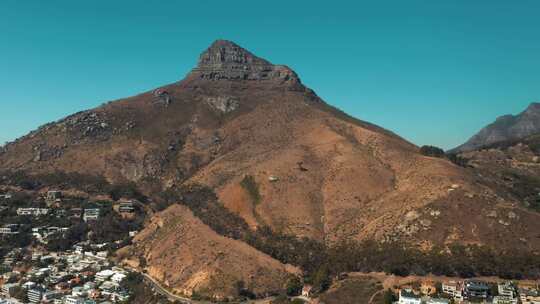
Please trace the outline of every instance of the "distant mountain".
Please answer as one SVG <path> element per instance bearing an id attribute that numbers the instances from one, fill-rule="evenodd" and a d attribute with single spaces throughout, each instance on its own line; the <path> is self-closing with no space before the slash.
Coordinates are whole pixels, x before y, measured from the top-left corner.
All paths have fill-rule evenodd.
<path id="1" fill-rule="evenodd" d="M 496 121 L 485 127 L 472 137 L 465 143 L 451 150 L 453 152 L 462 152 L 471 151 L 477 149 L 499 142 L 524 138 L 534 134 L 540 133 L 540 103 L 531 103 L 525 111 L 517 115 L 505 115 L 496 119 Z"/>

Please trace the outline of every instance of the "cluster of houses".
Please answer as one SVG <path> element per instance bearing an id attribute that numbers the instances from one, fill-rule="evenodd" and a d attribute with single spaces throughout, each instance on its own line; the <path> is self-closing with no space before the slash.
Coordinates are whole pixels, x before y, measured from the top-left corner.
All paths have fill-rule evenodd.
<path id="1" fill-rule="evenodd" d="M 55 253 L 31 251 L 25 253 L 20 249 L 16 249 L 5 256 L 2 266 L 11 269 L 0 276 L 1 287 L 0 304 L 7 303 L 43 303 L 66 304 L 94 304 L 119 303 L 129 300 L 129 291 L 122 287 L 122 283 L 128 275 L 127 271 L 112 264 L 107 258 L 109 252 L 102 250 L 107 244 L 98 244 L 83 243 L 75 245 L 70 251 Z"/>
<path id="2" fill-rule="evenodd" d="M 39 303 L 69 304 L 124 303 L 129 300 L 129 291 L 121 285 L 129 272 L 114 265 L 108 258 L 109 248 L 113 248 L 124 240 L 119 240 L 112 243 L 95 244 L 89 241 L 82 242 L 75 245 L 70 250 L 59 252 L 48 252 L 45 246 L 40 246 L 36 244 L 47 244 L 50 240 L 65 236 L 71 227 L 60 227 L 52 225 L 47 225 L 47 221 L 40 220 L 24 225 L 12 223 L 0 223 L 0 238 L 22 234 L 31 234 L 34 239 L 38 241 L 33 247 L 23 248 L 15 248 L 3 256 L 0 265 L 0 304 Z M 23 207 L 15 209 L 11 208 L 9 201 L 13 196 L 9 194 L 0 194 L 0 212 L 11 210 L 11 216 L 30 217 L 36 219 L 46 216 L 66 217 L 80 219 L 86 222 L 98 221 L 102 215 L 102 208 L 78 208 L 68 199 L 64 198 L 61 191 L 48 191 L 42 198 L 46 203 L 46 208 L 39 207 Z M 135 216 L 136 209 L 132 201 L 124 201 L 112 206 L 114 211 L 124 218 L 131 218 Z M 129 235 L 134 236 L 137 231 L 132 231 Z"/>
<path id="3" fill-rule="evenodd" d="M 82 219 L 85 223 L 98 221 L 103 211 L 99 208 L 80 208 L 76 207 L 67 209 L 61 207 L 62 200 L 63 196 L 61 191 L 54 190 L 48 191 L 44 197 L 47 204 L 47 208 L 29 207 L 16 208 L 16 216 L 38 218 L 44 216 L 55 216 L 59 218 L 68 216 L 72 218 Z M 67 231 L 70 227 L 51 227 L 41 226 L 32 228 L 32 234 L 36 239 L 42 243 L 47 243 L 47 238 Z M 135 205 L 133 201 L 123 201 L 113 207 L 116 212 L 125 219 L 132 219 L 135 215 Z M 13 223 L 3 223 L 0 227 L 0 237 L 3 235 L 13 235 L 19 233 L 21 226 Z M 12 198 L 12 194 L 1 194 L 0 199 L 8 199 Z M 0 206 L 0 212 L 7 209 L 9 206 Z"/>
<path id="4" fill-rule="evenodd" d="M 490 283 L 478 280 L 466 280 L 462 281 L 451 281 L 443 282 L 438 289 L 436 285 L 433 281 L 426 281 L 422 283 L 419 289 L 408 287 L 401 288 L 399 292 L 399 299 L 397 303 L 402 304 L 438 304 L 461 303 L 481 303 L 504 304 L 540 304 L 540 290 L 537 283 L 527 283 L 523 282 L 517 283 L 510 282 Z"/>

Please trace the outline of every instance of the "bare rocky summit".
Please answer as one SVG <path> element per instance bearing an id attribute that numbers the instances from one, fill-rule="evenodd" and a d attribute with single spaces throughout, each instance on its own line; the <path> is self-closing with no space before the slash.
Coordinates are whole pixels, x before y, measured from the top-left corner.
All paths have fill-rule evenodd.
<path id="1" fill-rule="evenodd" d="M 285 66 L 281 65 L 274 65 L 266 60 L 258 57 L 230 41 L 224 40 L 217 40 L 204 52 L 201 55 L 197 66 L 191 73 L 198 76 L 203 79 L 214 80 L 226 79 L 231 80 L 275 80 L 283 82 L 289 82 L 298 83 L 300 82 L 296 74 L 292 70 Z"/>

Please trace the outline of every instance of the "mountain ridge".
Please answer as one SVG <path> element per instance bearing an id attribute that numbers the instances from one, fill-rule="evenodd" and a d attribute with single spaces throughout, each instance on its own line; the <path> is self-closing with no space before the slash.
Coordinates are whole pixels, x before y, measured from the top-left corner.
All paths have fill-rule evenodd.
<path id="1" fill-rule="evenodd" d="M 527 106 L 527 108 L 517 115 L 508 114 L 497 117 L 495 121 L 489 124 L 474 135 L 466 142 L 463 144 L 450 150 L 451 153 L 466 152 L 481 148 L 498 142 L 525 138 L 526 137 L 540 132 L 540 103 L 534 102 Z"/>

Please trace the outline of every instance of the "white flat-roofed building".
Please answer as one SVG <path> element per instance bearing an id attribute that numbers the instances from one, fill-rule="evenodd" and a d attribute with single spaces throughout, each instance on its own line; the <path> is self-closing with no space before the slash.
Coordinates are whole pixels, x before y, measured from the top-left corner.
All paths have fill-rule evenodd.
<path id="1" fill-rule="evenodd" d="M 17 215 L 22 216 L 39 216 L 46 215 L 49 213 L 50 209 L 46 208 L 18 208 L 17 211 Z"/>
<path id="2" fill-rule="evenodd" d="M 18 234 L 19 232 L 19 225 L 17 224 L 6 224 L 1 227 L 0 228 L 0 234 L 7 235 L 11 235 Z"/>
<path id="3" fill-rule="evenodd" d="M 413 293 L 412 290 L 408 289 L 401 289 L 399 295 L 399 299 L 398 303 L 401 304 L 422 304 L 422 302 L 421 298 Z"/>
<path id="4" fill-rule="evenodd" d="M 96 273 L 95 277 L 96 281 L 100 281 L 102 282 L 107 280 L 115 274 L 115 272 L 111 270 L 107 269 L 108 270 L 99 271 L 101 272 Z"/>
<path id="5" fill-rule="evenodd" d="M 98 208 L 87 208 L 89 209 L 84 209 L 84 212 L 83 219 L 85 222 L 92 221 L 96 221 L 99 219 L 100 213 L 100 209 Z"/>

